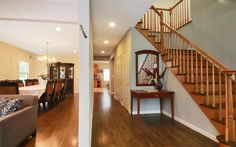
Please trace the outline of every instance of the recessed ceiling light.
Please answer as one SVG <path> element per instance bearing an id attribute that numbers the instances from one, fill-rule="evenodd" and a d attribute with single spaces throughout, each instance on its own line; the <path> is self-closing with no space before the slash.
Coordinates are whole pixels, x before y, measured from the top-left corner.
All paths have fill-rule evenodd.
<path id="1" fill-rule="evenodd" d="M 55 31 L 61 31 L 61 28 L 59 27 L 54 28 L 57 30 Z"/>
<path id="2" fill-rule="evenodd" d="M 43 49 L 39 49 L 39 51 L 43 51 Z"/>
<path id="3" fill-rule="evenodd" d="M 108 40 L 104 40 L 104 43 L 107 44 L 110 42 Z"/>
<path id="4" fill-rule="evenodd" d="M 101 51 L 102 54 L 106 53 L 104 52 L 106 51 Z"/>
<path id="5" fill-rule="evenodd" d="M 113 22 L 110 22 L 109 25 L 109 27 L 113 28 L 117 25 Z"/>
<path id="6" fill-rule="evenodd" d="M 74 53 L 77 53 L 77 50 L 73 50 Z"/>

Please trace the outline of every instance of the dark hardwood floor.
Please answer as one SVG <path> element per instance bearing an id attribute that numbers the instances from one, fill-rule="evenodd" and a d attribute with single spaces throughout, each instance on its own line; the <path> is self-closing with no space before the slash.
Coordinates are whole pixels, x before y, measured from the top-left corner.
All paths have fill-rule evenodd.
<path id="1" fill-rule="evenodd" d="M 37 130 L 36 137 L 33 138 L 25 143 L 24 147 L 77 147 L 78 145 L 78 94 L 73 94 L 75 95 L 70 95 L 63 101 L 51 110 L 45 113 L 39 115 L 37 125 Z"/>
<path id="2" fill-rule="evenodd" d="M 118 101 L 114 99 L 107 93 L 95 93 L 94 102 L 93 124 L 92 139 L 92 147 L 217 147 L 217 143 L 194 131 L 175 121 L 173 121 L 168 117 L 164 115 L 162 116 L 158 114 L 146 115 L 141 115 L 141 119 L 137 119 L 135 116 L 131 117 L 127 111 L 122 107 Z"/>

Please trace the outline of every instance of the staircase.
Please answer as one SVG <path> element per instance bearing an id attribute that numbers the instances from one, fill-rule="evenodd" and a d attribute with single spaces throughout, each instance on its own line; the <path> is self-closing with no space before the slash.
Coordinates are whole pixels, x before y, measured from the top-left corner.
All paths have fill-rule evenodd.
<path id="1" fill-rule="evenodd" d="M 160 52 L 163 60 L 167 65 L 170 65 L 171 70 L 179 81 L 204 113 L 219 132 L 220 134 L 217 138 L 219 141 L 221 146 L 231 146 L 236 145 L 236 129 L 235 125 L 236 113 L 236 108 L 234 104 L 236 100 L 236 84 L 235 79 L 236 71 L 227 69 L 224 65 L 211 56 L 177 31 L 180 28 L 190 23 L 191 23 L 190 4 L 190 0 L 181 0 L 175 5 L 169 9 L 156 8 L 153 6 L 148 10 L 140 21 L 136 26 L 136 29 Z"/>

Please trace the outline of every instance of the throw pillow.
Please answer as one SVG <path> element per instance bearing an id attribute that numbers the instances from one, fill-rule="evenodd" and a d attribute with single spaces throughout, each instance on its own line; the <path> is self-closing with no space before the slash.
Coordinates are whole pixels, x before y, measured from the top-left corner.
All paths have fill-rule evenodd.
<path id="1" fill-rule="evenodd" d="M 6 98 L 1 98 L 0 101 L 0 110 L 4 108 L 8 102 L 9 100 Z"/>
<path id="2" fill-rule="evenodd" d="M 5 116 L 9 114 L 13 113 L 21 109 L 22 108 L 23 100 L 21 99 L 12 99 L 10 100 L 9 100 L 7 104 L 6 103 L 5 107 L 3 107 L 0 111 L 1 116 Z"/>

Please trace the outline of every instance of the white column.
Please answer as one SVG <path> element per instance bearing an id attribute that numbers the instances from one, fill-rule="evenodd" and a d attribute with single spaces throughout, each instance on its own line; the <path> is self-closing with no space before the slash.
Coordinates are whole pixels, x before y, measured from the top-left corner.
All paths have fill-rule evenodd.
<path id="1" fill-rule="evenodd" d="M 93 58 L 92 49 L 92 36 L 90 30 L 91 30 L 90 15 L 90 0 L 79 0 L 79 22 L 81 26 L 82 24 L 85 34 L 86 32 L 87 38 L 85 38 L 81 30 L 80 29 L 79 46 L 79 57 L 80 55 L 79 62 L 79 94 L 79 143 L 79 147 L 90 147 L 91 145 L 91 137 L 92 125 L 93 101 L 92 80 L 92 56 Z"/>

